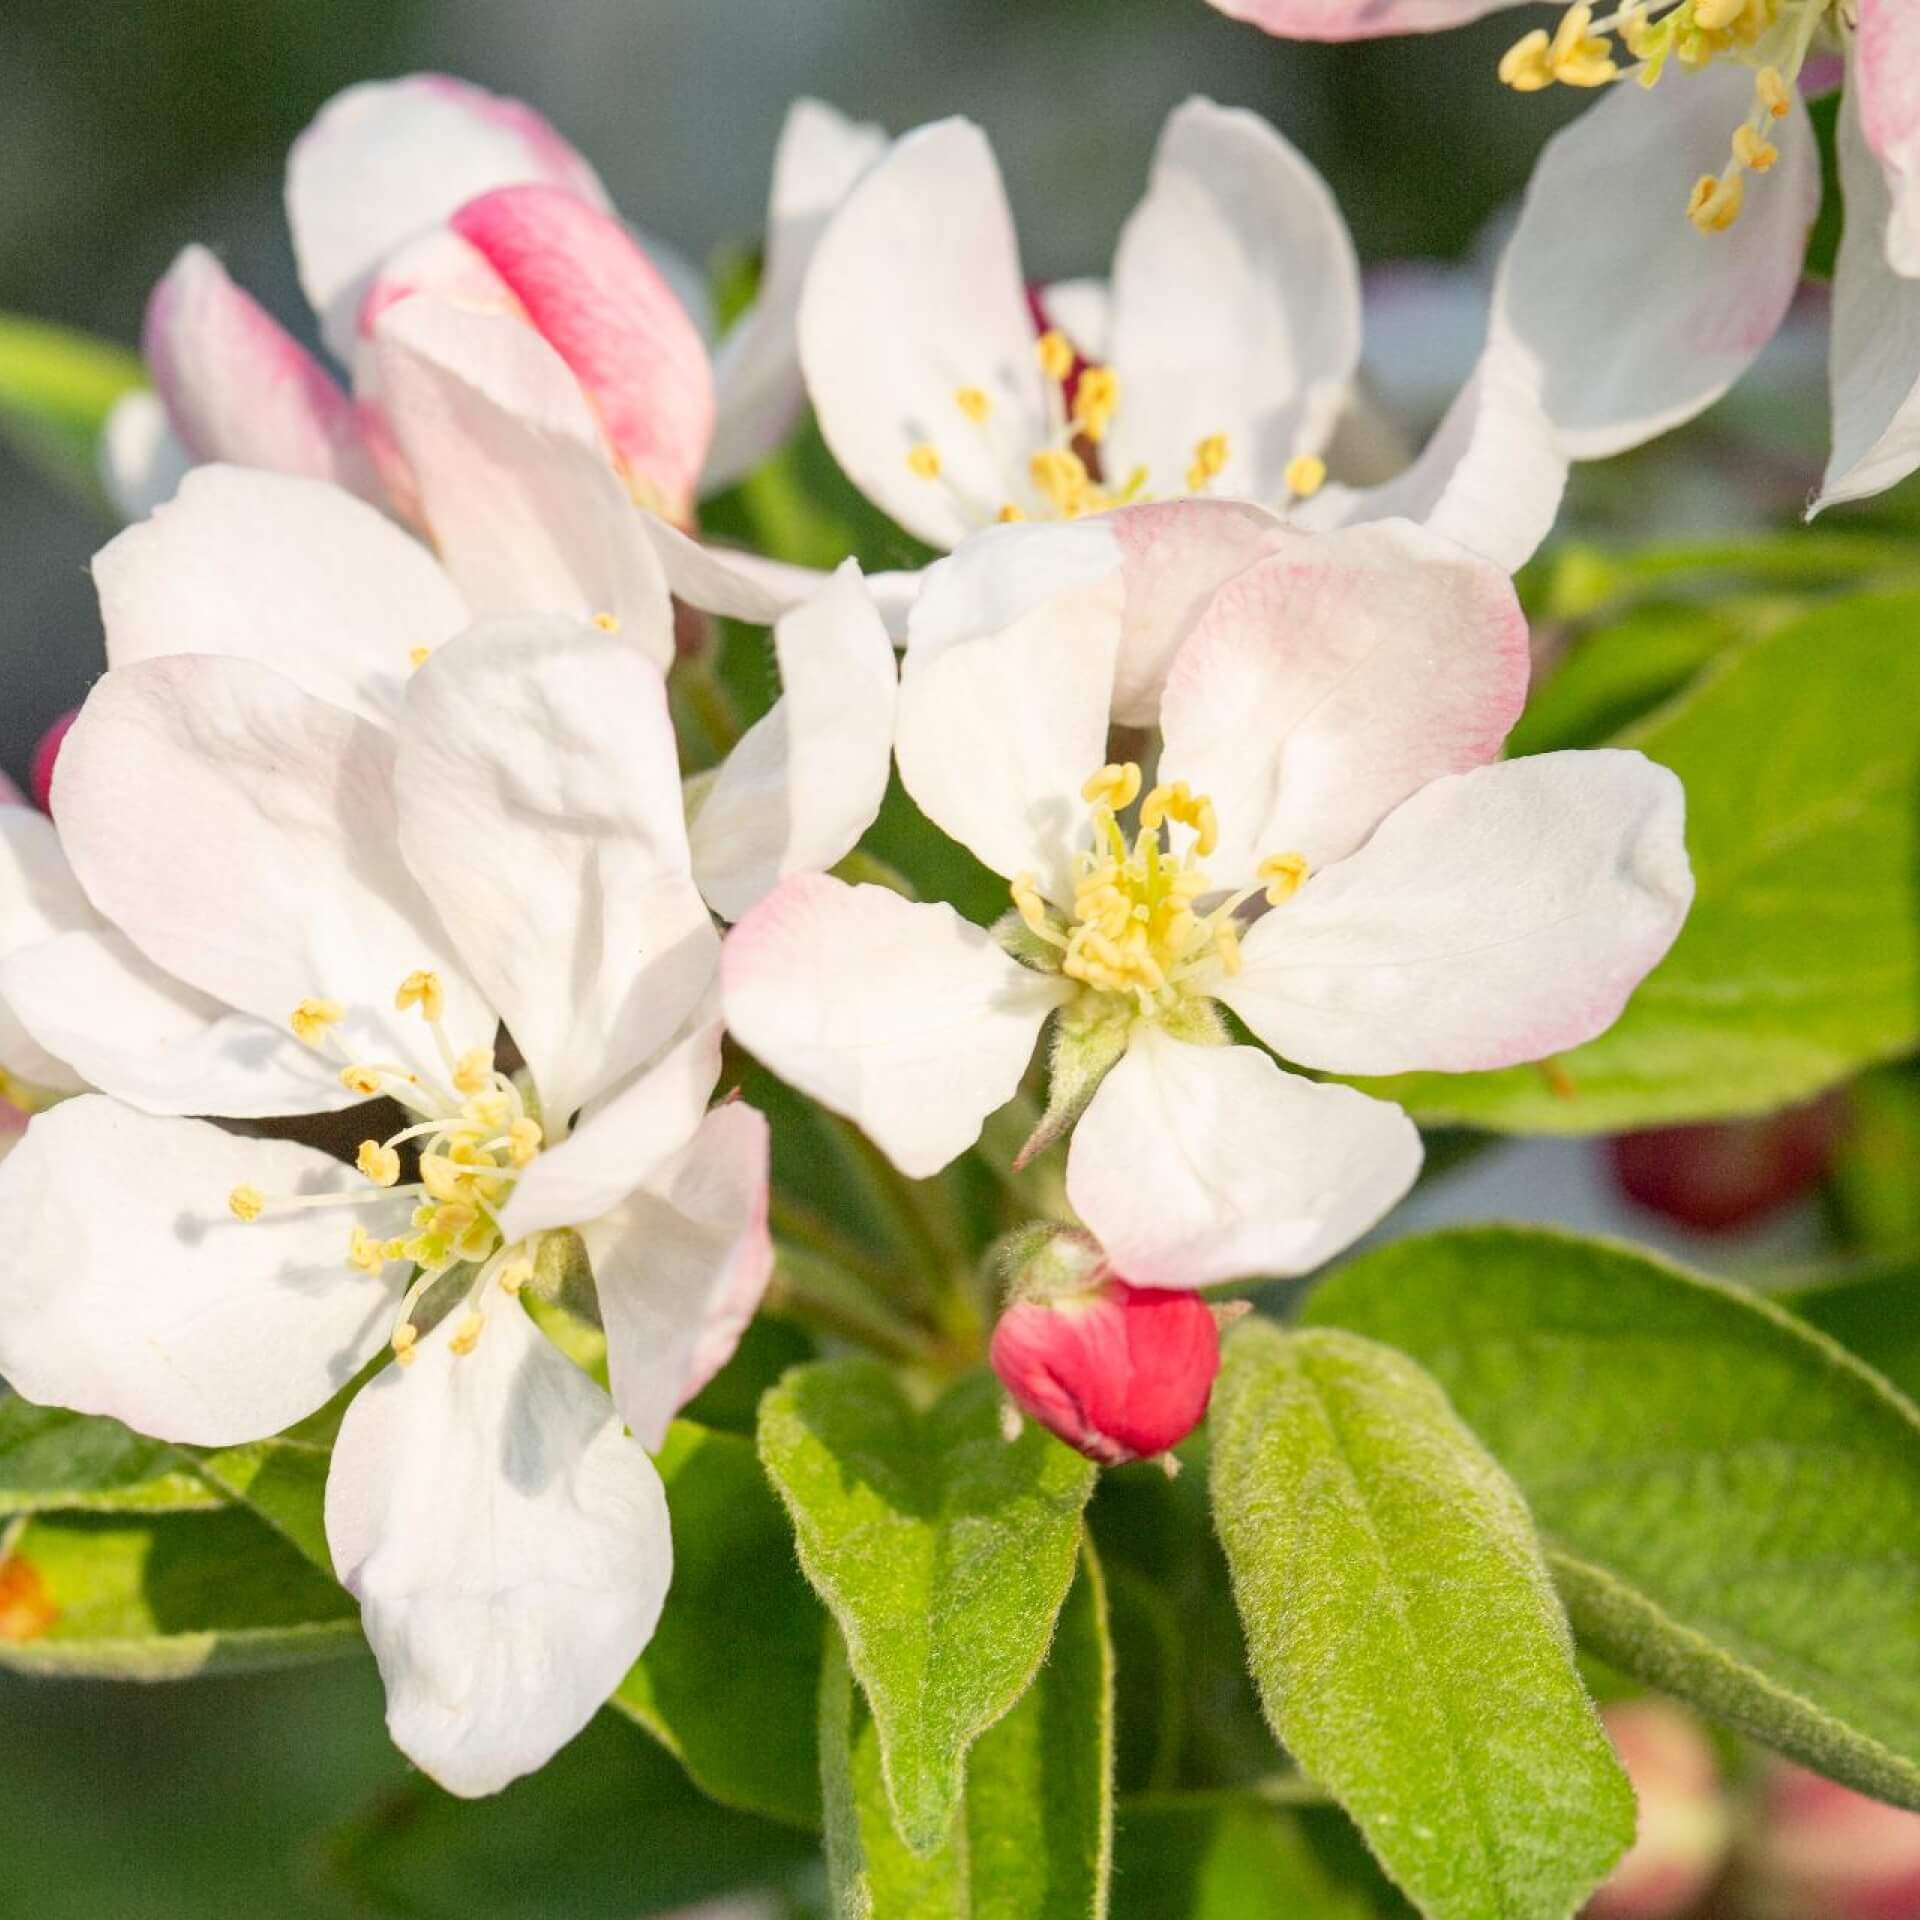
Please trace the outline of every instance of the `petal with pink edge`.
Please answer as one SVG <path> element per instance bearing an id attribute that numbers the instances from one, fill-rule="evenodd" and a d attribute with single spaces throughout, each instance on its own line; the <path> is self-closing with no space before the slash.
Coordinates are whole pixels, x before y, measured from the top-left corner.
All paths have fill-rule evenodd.
<path id="1" fill-rule="evenodd" d="M 1344 41 L 1445 30 L 1521 4 L 1524 0 L 1210 0 L 1220 11 L 1258 26 L 1274 36 L 1307 40 Z"/>
<path id="2" fill-rule="evenodd" d="M 1846 98 L 1858 106 L 1866 146 L 1880 163 L 1890 201 L 1884 219 L 1884 247 L 1886 262 L 1901 276 L 1920 279 L 1920 12 L 1907 0 L 1859 0 L 1857 33 Z"/>

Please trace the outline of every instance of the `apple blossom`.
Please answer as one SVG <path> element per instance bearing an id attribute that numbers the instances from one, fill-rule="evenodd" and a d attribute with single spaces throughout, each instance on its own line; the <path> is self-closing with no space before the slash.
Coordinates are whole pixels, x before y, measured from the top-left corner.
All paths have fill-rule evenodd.
<path id="1" fill-rule="evenodd" d="M 1389 523 L 1318 536 L 1250 524 L 1232 503 L 1190 503 L 1062 527 L 1010 527 L 976 539 L 934 573 L 913 611 L 895 752 L 905 787 L 929 817 L 1008 882 L 1014 911 L 989 932 L 946 908 L 814 876 L 784 883 L 732 932 L 722 962 L 727 1019 L 742 1042 L 807 1093 L 859 1122 L 905 1173 L 929 1175 L 966 1147 L 1018 1085 L 1041 1027 L 1053 1022 L 1052 1100 L 1034 1149 L 1073 1125 L 1067 1195 L 1119 1270 L 1136 1284 L 1197 1286 L 1246 1274 L 1305 1272 L 1372 1223 L 1412 1180 L 1419 1144 L 1397 1108 L 1283 1072 L 1261 1049 L 1230 1044 L 1227 1009 L 1278 1055 L 1322 1072 L 1471 1071 L 1544 1056 L 1602 1032 L 1675 936 L 1691 897 L 1678 781 L 1634 752 L 1563 753 L 1493 765 L 1525 696 L 1526 625 L 1500 570 L 1413 526 Z M 1109 757 L 1109 723 L 1156 718 L 1162 745 L 1151 782 L 1145 746 Z"/>
<path id="2" fill-rule="evenodd" d="M 1734 1837 L 1733 1811 L 1714 1748 L 1703 1726 L 1680 1708 L 1657 1697 L 1612 1702 L 1602 1708 L 1602 1720 L 1633 1785 L 1639 1812 L 1634 1844 L 1584 1910 L 1589 1920 L 1676 1920 L 1693 1911 L 1723 1872 Z"/>
<path id="3" fill-rule="evenodd" d="M 1313 525 L 1412 514 L 1513 567 L 1526 560 L 1549 528 L 1566 469 L 1527 394 L 1476 381 L 1413 472 L 1381 493 L 1327 486 L 1326 452 L 1350 392 L 1360 353 L 1360 284 L 1352 243 L 1326 184 L 1285 140 L 1255 115 L 1196 98 L 1173 112 L 1161 137 L 1148 193 L 1124 229 L 1108 287 L 1083 281 L 1038 296 L 1046 329 L 1036 339 L 1005 190 L 986 138 L 966 120 L 942 121 L 904 137 L 850 192 L 820 238 L 799 310 L 800 359 L 824 436 L 851 477 L 896 520 L 935 547 L 950 548 L 976 528 L 1015 518 L 1067 518 L 1182 492 L 1244 498 L 1297 513 L 1311 500 Z"/>
<path id="4" fill-rule="evenodd" d="M 399 1360 L 353 1399 L 333 1457 L 325 1516 L 337 1572 L 361 1602 L 399 1745 L 455 1792 L 486 1793 L 543 1761 L 595 1711 L 650 1637 L 672 1565 L 664 1498 L 649 1459 L 675 1408 L 724 1361 L 768 1279 L 766 1127 L 747 1107 L 705 1108 L 719 1071 L 712 921 L 694 883 L 663 681 L 640 648 L 591 624 L 545 615 L 477 626 L 411 676 L 389 730 L 251 659 L 181 654 L 115 667 L 94 691 L 64 747 L 56 780 L 61 842 L 89 911 L 151 966 L 233 1016 L 201 1036 L 195 1111 L 295 1111 L 300 1089 L 237 1108 L 222 1093 L 291 1069 L 269 1040 L 306 1063 L 304 1109 L 385 1096 L 401 1113 L 360 1145 L 356 1172 L 314 1148 L 142 1110 L 167 1031 L 144 1020 L 70 941 L 8 956 L 6 998 L 66 1058 L 85 1035 L 92 1093 L 40 1114 L 0 1173 L 0 1207 L 16 1256 L 0 1279 L 0 1371 L 33 1400 L 113 1415 L 160 1439 L 217 1446 L 272 1434 L 321 1405 L 387 1346 Z M 584 1246 L 607 1334 L 612 1400 L 543 1338 L 517 1297 L 556 1235 Z M 525 1070 L 500 1064 L 503 1023 Z"/>

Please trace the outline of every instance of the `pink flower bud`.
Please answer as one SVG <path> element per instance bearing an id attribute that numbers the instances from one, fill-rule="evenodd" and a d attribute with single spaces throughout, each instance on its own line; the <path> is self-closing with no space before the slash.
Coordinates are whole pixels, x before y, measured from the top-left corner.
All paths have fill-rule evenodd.
<path id="1" fill-rule="evenodd" d="M 1920 1911 L 1920 1816 L 1877 1802 L 1799 1768 L 1780 1763 L 1770 1769 L 1762 1792 L 1762 1808 L 1741 1878 L 1742 1910 L 1757 1920 L 1912 1920 Z"/>
<path id="2" fill-rule="evenodd" d="M 1684 1226 L 1707 1233 L 1735 1230 L 1760 1220 L 1799 1199 L 1824 1175 L 1847 1119 L 1844 1097 L 1830 1096 L 1806 1106 L 1756 1121 L 1661 1129 L 1621 1136 L 1608 1143 L 1615 1176 L 1622 1191 L 1635 1202 Z"/>
<path id="3" fill-rule="evenodd" d="M 29 787 L 34 804 L 44 812 L 51 813 L 51 794 L 55 770 L 60 751 L 68 732 L 78 717 L 78 708 L 62 714 L 43 733 L 34 750 L 29 766 Z"/>
<path id="4" fill-rule="evenodd" d="M 1699 1725 L 1680 1709 L 1659 1699 L 1620 1702 L 1604 1708 L 1602 1717 L 1639 1800 L 1636 1843 L 1586 1908 L 1588 1920 L 1670 1920 L 1689 1911 L 1721 1874 L 1732 1836 L 1731 1816 L 1712 1745 Z"/>
<path id="5" fill-rule="evenodd" d="M 1097 1247 L 1084 1236 L 1060 1230 L 1051 1234 L 1015 1277 L 1012 1298 L 995 1329 L 990 1346 L 991 1366 L 1016 1403 L 1032 1418 L 1090 1458 L 1108 1466 L 1165 1453 L 1187 1436 L 1203 1418 L 1219 1364 L 1218 1329 L 1212 1307 L 1192 1292 L 1135 1287 L 1112 1273 Z"/>

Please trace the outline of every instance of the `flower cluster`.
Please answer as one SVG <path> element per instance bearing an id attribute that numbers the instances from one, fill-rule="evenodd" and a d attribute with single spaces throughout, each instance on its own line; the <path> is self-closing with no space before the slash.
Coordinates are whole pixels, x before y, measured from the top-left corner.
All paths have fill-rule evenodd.
<path id="1" fill-rule="evenodd" d="M 965 1153 L 1046 1062 L 1046 1094 L 1015 1167 L 1064 1147 L 1063 1218 L 1038 1227 L 991 1355 L 1018 1405 L 1103 1461 L 1164 1452 L 1200 1418 L 1219 1357 L 1214 1314 L 1195 1289 L 1313 1270 L 1379 1221 L 1415 1180 L 1422 1146 L 1404 1111 L 1337 1078 L 1536 1061 L 1601 1032 L 1676 936 L 1692 893 L 1676 778 L 1625 750 L 1500 758 L 1528 684 L 1528 630 L 1509 576 L 1549 528 L 1568 464 L 1689 412 L 1771 326 L 1776 268 L 1751 247 L 1712 329 L 1654 304 L 1627 329 L 1581 317 L 1577 378 L 1538 350 L 1587 287 L 1539 230 L 1571 231 L 1544 187 L 1509 250 L 1483 361 L 1416 463 L 1382 484 L 1342 470 L 1362 312 L 1354 253 L 1327 187 L 1269 126 L 1201 100 L 1173 114 L 1107 282 L 1027 288 L 995 162 L 977 128 L 950 120 L 892 141 L 803 102 L 780 139 L 758 303 L 714 346 L 680 271 L 622 225 L 591 167 L 526 107 L 435 77 L 345 93 L 295 145 L 287 189 L 296 258 L 336 375 L 191 247 L 153 293 L 144 347 L 155 385 L 114 416 L 104 458 L 131 525 L 94 562 L 109 668 L 61 744 L 45 812 L 0 808 L 0 1066 L 41 1108 L 0 1172 L 0 1371 L 26 1395 L 202 1448 L 267 1437 L 347 1394 L 325 1502 L 328 1545 L 381 1665 L 395 1740 L 455 1792 L 493 1791 L 574 1735 L 649 1643 L 674 1555 L 655 1452 L 675 1412 L 726 1360 L 770 1284 L 768 1123 L 723 1087 L 723 1034 L 918 1181 Z M 698 502 L 780 446 L 807 404 L 846 475 L 940 556 L 918 573 L 815 572 L 700 539 Z M 771 626 L 780 697 L 713 765 L 674 721 L 709 615 Z M 980 920 L 848 866 L 896 771 L 918 812 L 998 879 L 1000 913 Z M 1779 134 L 1774 204 L 1797 219 L 1809 173 L 1792 107 Z M 605 1333 L 604 1381 L 553 1337 L 585 1315 Z"/>

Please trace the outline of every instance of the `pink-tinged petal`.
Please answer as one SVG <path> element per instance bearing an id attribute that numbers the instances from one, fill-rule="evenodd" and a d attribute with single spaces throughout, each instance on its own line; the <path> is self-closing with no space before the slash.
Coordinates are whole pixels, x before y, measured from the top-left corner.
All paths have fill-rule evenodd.
<path id="1" fill-rule="evenodd" d="M 1651 1697 L 1612 1702 L 1602 1708 L 1603 1722 L 1633 1785 L 1639 1816 L 1635 1842 L 1584 1910 L 1585 1920 L 1680 1920 L 1693 1912 L 1721 1875 L 1734 1837 L 1733 1797 L 1720 1778 L 1713 1742 L 1703 1726 L 1667 1701 Z"/>
<path id="2" fill-rule="evenodd" d="M 1029 871 L 1055 902 L 1071 899 L 1071 863 L 1091 811 L 1080 793 L 1085 780 L 1105 763 L 1112 684 L 1121 620 L 1121 575 L 1111 569 L 1039 600 L 1000 627 L 936 648 L 910 646 L 903 668 L 895 747 L 902 782 L 929 819 L 1009 880 Z M 951 631 L 932 581 L 918 604 L 938 630 Z"/>
<path id="3" fill-rule="evenodd" d="M 1346 1088 L 1320 1085 L 1284 1072 L 1256 1048 L 1192 1045 L 1143 1022 L 1120 1063 L 1108 1074 L 1074 1132 L 1067 1167 L 1068 1196 L 1119 1272 L 1140 1286 L 1190 1288 L 1256 1276 L 1290 1277 L 1315 1270 L 1370 1228 L 1410 1189 L 1423 1158 L 1418 1133 L 1401 1109 Z"/>
<path id="4" fill-rule="evenodd" d="M 411 1200 L 377 1195 L 350 1169 L 314 1148 L 284 1141 L 240 1137 L 201 1121 L 150 1117 L 90 1094 L 41 1113 L 0 1169 L 0 1215 L 11 1257 L 0 1268 L 0 1373 L 32 1401 L 116 1418 L 155 1438 L 215 1446 L 244 1442 L 278 1432 L 323 1404 L 386 1342 L 396 1295 L 393 1277 L 359 1271 L 345 1259 L 354 1221 L 377 1238 L 404 1231 Z M 272 1197 L 359 1189 L 370 1197 L 365 1205 L 266 1211 L 250 1224 L 231 1215 L 228 1195 L 243 1184 Z"/>
<path id="5" fill-rule="evenodd" d="M 636 498 L 677 520 L 688 519 L 715 423 L 712 373 L 703 339 L 669 284 L 614 217 L 560 189 L 525 185 L 482 195 L 457 211 L 450 224 L 507 284 L 532 324 L 566 362 L 594 404 L 601 425 Z"/>
<path id="6" fill-rule="evenodd" d="M 559 356 L 532 330 L 506 315 L 473 312 L 424 296 L 388 311 L 378 327 L 374 351 L 389 425 L 415 476 L 420 512 L 450 573 L 477 612 L 563 614 L 583 620 L 611 614 L 624 638 L 664 670 L 672 660 L 672 617 L 665 577 L 645 524 L 604 458 L 586 401 Z"/>
<path id="7" fill-rule="evenodd" d="M 417 647 L 435 647 L 468 624 L 467 604 L 428 549 L 370 506 L 334 487 L 306 479 L 218 465 L 196 470 L 152 518 L 119 534 L 92 561 L 112 668 L 175 655 L 223 655 L 273 668 L 315 696 L 383 726 L 394 723 Z"/>
<path id="8" fill-rule="evenodd" d="M 1445 30 L 1521 4 L 1525 0 L 1210 0 L 1219 10 L 1280 37 L 1306 40 L 1344 41 Z"/>
<path id="9" fill-rule="evenodd" d="M 29 765 L 29 788 L 34 804 L 44 812 L 51 812 L 51 791 L 54 773 L 60 751 L 67 734 L 78 715 L 77 707 L 57 717 L 43 733 L 35 746 Z"/>
<path id="10" fill-rule="evenodd" d="M 934 547 L 949 548 L 994 519 L 1004 504 L 1029 498 L 1028 461 L 1051 433 L 1010 208 L 995 157 L 979 127 L 955 118 L 910 133 L 863 176 L 825 228 L 806 279 L 797 322 L 800 359 L 822 434 L 849 478 L 900 524 Z M 989 404 L 985 420 L 976 423 L 959 407 L 957 393 L 977 388 Z M 934 447 L 941 463 L 938 477 L 924 478 L 908 462 L 922 445 Z"/>
<path id="11" fill-rule="evenodd" d="M 1818 1915 L 1820 1920 L 1905 1920 L 1920 1909 L 1920 1814 L 1874 1800 L 1801 1768 L 1769 1760 L 1743 1866 L 1742 1885 L 1755 1895 L 1751 1912 L 1768 1920 L 1795 1920 Z"/>
<path id="12" fill-rule="evenodd" d="M 627 1435 L 607 1395 L 542 1336 L 518 1301 L 498 1293 L 480 1303 L 487 1324 L 471 1352 L 455 1353 L 451 1342 L 466 1314 L 458 1308 L 416 1344 L 412 1365 L 388 1367 L 353 1399 L 333 1453 L 324 1506 L 328 1543 L 338 1578 L 355 1596 L 387 1690 L 387 1724 L 395 1744 L 450 1793 L 486 1796 L 543 1764 L 596 1714 L 653 1635 L 672 1572 L 671 1526 L 661 1480 L 639 1443 Z"/>
<path id="13" fill-rule="evenodd" d="M 976 1140 L 983 1120 L 1016 1091 L 1046 1016 L 1066 996 L 1061 982 L 1017 966 L 989 935 L 942 904 L 909 902 L 883 887 L 847 885 L 825 876 L 798 876 L 784 882 L 734 928 L 723 946 L 722 987 L 728 1026 L 740 1042 L 795 1087 L 862 1126 L 902 1171 L 916 1178 L 934 1174 Z"/>
<path id="14" fill-rule="evenodd" d="M 657 515 L 641 515 L 641 525 L 652 544 L 674 597 L 697 609 L 755 625 L 770 625 L 819 591 L 830 576 L 821 571 L 774 560 L 745 550 L 702 544 Z"/>
<path id="15" fill-rule="evenodd" d="M 798 306 L 808 267 L 826 221 L 862 173 L 887 149 L 887 137 L 879 127 L 851 121 L 823 102 L 802 97 L 790 107 L 775 152 L 766 227 L 764 264 L 755 300 L 730 329 L 714 356 L 717 419 L 702 486 L 710 494 L 743 477 L 779 446 L 798 421 L 806 403 L 796 335 Z"/>
<path id="16" fill-rule="evenodd" d="M 1345 224 L 1325 182 L 1295 149 L 1256 114 L 1196 97 L 1170 114 L 1155 154 L 1149 191 L 1123 230 L 1113 269 L 1111 354 L 1120 400 L 1102 454 L 1105 471 L 1118 482 L 1143 469 L 1149 493 L 1177 493 L 1200 441 L 1224 433 L 1228 458 L 1213 484 L 1221 495 L 1279 501 L 1287 499 L 1286 466 L 1296 456 L 1322 450 L 1359 361 L 1361 332 L 1360 271 Z"/>
<path id="17" fill-rule="evenodd" d="M 357 429 L 352 402 L 320 364 L 250 296 L 236 286 L 205 247 L 188 246 L 154 289 L 147 304 L 142 350 L 177 438 L 196 462 L 220 461 L 331 482 L 369 497 L 377 497 L 378 481 Z"/>
<path id="18" fill-rule="evenodd" d="M 1702 234 L 1686 217 L 1688 195 L 1697 179 L 1726 165 L 1728 133 L 1752 111 L 1752 75 L 1744 66 L 1718 63 L 1650 91 L 1626 85 L 1609 93 L 1550 141 L 1537 165 L 1494 289 L 1494 339 L 1505 330 L 1538 379 L 1541 401 L 1573 459 L 1601 458 L 1623 451 L 1687 421 L 1721 396 L 1750 365 L 1777 330 L 1796 289 L 1821 187 L 1817 146 L 1803 105 L 1773 125 L 1778 164 L 1747 184 L 1744 212 L 1728 231 Z"/>
<path id="19" fill-rule="evenodd" d="M 1529 667 L 1528 626 L 1505 572 L 1406 522 L 1385 522 L 1344 532 L 1277 535 L 1274 549 L 1216 592 L 1174 660 L 1161 705 L 1163 780 L 1184 780 L 1214 801 L 1221 839 L 1208 867 L 1223 884 L 1243 885 L 1265 856 L 1298 851 L 1317 869 L 1351 853 L 1392 809 L 1430 781 L 1493 760 L 1524 706 Z"/>
<path id="20" fill-rule="evenodd" d="M 98 446 L 98 464 L 104 492 L 124 522 L 141 520 L 172 497 L 194 462 L 170 425 L 164 404 L 151 389 L 141 389 L 122 395 L 109 412 Z"/>
<path id="21" fill-rule="evenodd" d="M 0 973 L 8 962 L 73 932 L 86 932 L 102 924 L 74 876 L 51 821 L 21 804 L 0 806 Z M 49 1092 L 70 1093 L 86 1090 L 89 1079 L 26 1025 L 0 980 L 0 1070 Z"/>
<path id="22" fill-rule="evenodd" d="M 576 1110 L 625 1079 L 677 1030 L 711 987 L 719 942 L 691 875 L 673 731 L 661 672 L 621 636 L 557 616 L 522 616 L 480 624 L 424 665 L 410 687 L 396 770 L 399 849 L 521 1049 L 555 1133 Z"/>
<path id="23" fill-rule="evenodd" d="M 526 183 L 546 183 L 603 209 L 611 204 L 594 170 L 532 108 L 446 76 L 422 74 L 356 85 L 334 97 L 292 145 L 286 183 L 287 210 L 302 286 L 321 319 L 324 339 L 342 363 L 351 363 L 360 307 L 377 270 L 401 245 L 446 222 L 464 203 L 497 188 Z"/>
<path id="24" fill-rule="evenodd" d="M 1213 989 L 1276 1052 L 1305 1066 L 1335 1072 L 1474 1071 L 1537 1059 L 1588 1041 L 1614 1022 L 1633 990 L 1671 946 L 1691 901 L 1693 884 L 1684 846 L 1684 795 L 1674 775 L 1635 752 L 1561 752 L 1506 762 L 1437 780 L 1390 813 L 1360 852 L 1310 878 L 1298 895 L 1257 922 L 1242 941 L 1242 970 Z"/>
<path id="25" fill-rule="evenodd" d="M 399 856 L 391 735 L 249 660 L 181 655 L 114 670 L 94 688 L 63 750 L 54 793 L 63 845 L 89 898 L 156 966 L 227 1005 L 284 1030 L 295 1007 L 308 998 L 333 999 L 345 1013 L 332 1033 L 351 1058 L 401 1062 L 430 1077 L 445 1072 L 438 1049 L 419 1014 L 395 1010 L 395 988 L 414 969 L 435 969 L 444 981 L 447 1028 L 464 1049 L 490 1039 L 496 1019 L 467 978 L 433 909 Z"/>
<path id="26" fill-rule="evenodd" d="M 1843 101 L 1837 137 L 1840 173 L 1848 214 L 1836 265 L 1830 355 L 1833 449 L 1814 511 L 1879 493 L 1920 467 L 1920 280 L 1902 278 L 1888 266 L 1882 239 L 1889 202 L 1886 180 L 1862 137 L 1859 100 L 1851 90 Z"/>
<path id="27" fill-rule="evenodd" d="M 1881 165 L 1890 202 L 1884 221 L 1883 240 L 1886 262 L 1903 277 L 1920 277 L 1920 14 L 1909 0 L 1860 0 L 1848 98 L 1857 104 L 1866 145 Z"/>
<path id="28" fill-rule="evenodd" d="M 773 1250 L 769 1227 L 769 1131 L 763 1115 L 742 1103 L 715 1108 L 671 1162 L 650 1170 L 619 1205 L 582 1228 L 608 1342 L 609 1381 L 616 1406 L 643 1446 L 660 1447 L 674 1413 L 725 1365 L 758 1307 L 772 1273 Z"/>

